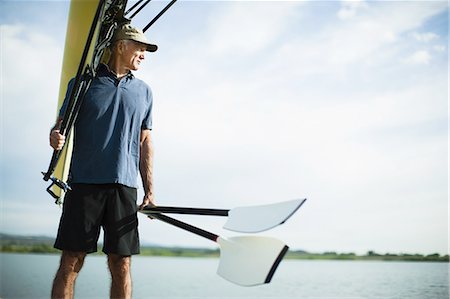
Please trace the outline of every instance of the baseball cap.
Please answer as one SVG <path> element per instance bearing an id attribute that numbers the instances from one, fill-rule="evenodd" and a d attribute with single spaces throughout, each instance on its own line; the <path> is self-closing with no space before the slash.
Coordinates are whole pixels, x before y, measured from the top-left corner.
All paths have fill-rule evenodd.
<path id="1" fill-rule="evenodd" d="M 146 50 L 150 52 L 154 52 L 158 49 L 157 45 L 153 44 L 150 43 L 144 34 L 140 29 L 136 28 L 129 24 L 124 24 L 117 29 L 113 38 L 114 41 L 121 40 L 132 40 L 138 42 L 147 46 Z"/>

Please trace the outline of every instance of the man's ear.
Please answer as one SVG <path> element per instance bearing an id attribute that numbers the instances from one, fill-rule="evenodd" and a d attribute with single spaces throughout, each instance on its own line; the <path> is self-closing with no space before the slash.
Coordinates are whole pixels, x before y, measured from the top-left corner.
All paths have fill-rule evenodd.
<path id="1" fill-rule="evenodd" d="M 126 48 L 126 44 L 124 40 L 121 40 L 117 42 L 116 49 L 118 54 L 122 54 L 125 50 Z"/>

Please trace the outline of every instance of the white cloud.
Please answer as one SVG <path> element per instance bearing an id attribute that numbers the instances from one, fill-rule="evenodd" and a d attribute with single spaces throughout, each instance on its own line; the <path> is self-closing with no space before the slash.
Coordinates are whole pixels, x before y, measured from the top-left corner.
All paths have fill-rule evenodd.
<path id="1" fill-rule="evenodd" d="M 441 11 L 443 7 L 404 3 L 377 3 L 345 22 L 326 25 L 306 39 L 300 30 L 295 30 L 269 51 L 264 50 L 256 63 L 254 54 L 268 45 L 258 42 L 254 48 L 243 46 L 244 51 L 230 55 L 233 47 L 225 43 L 218 48 L 214 37 L 202 36 L 198 43 L 203 45 L 205 54 L 215 48 L 214 57 L 188 51 L 170 65 L 162 64 L 151 71 L 163 75 L 154 77 L 153 84 L 161 100 L 158 104 L 158 129 L 154 133 L 161 152 L 156 165 L 161 176 L 160 187 L 168 198 L 183 198 L 206 205 L 227 203 L 231 205 L 268 203 L 276 198 L 290 198 L 303 195 L 311 197 L 310 213 L 321 216 L 325 223 L 318 230 L 324 232 L 331 226 L 342 232 L 357 230 L 353 225 L 367 219 L 365 230 L 374 231 L 380 218 L 391 204 L 405 203 L 407 197 L 415 202 L 406 210 L 418 215 L 425 208 L 420 200 L 423 195 L 423 173 L 433 173 L 433 179 L 427 180 L 426 185 L 431 186 L 445 176 L 442 160 L 445 155 L 445 135 L 429 139 L 419 134 L 415 135 L 415 129 L 433 121 L 445 119 L 446 83 L 441 73 L 435 74 L 434 80 L 418 75 L 421 80 L 412 82 L 407 79 L 410 70 L 398 62 L 403 54 L 402 49 L 416 45 L 399 37 L 404 33 L 419 27 L 431 16 Z M 226 26 L 227 22 L 215 26 L 221 30 L 221 37 L 233 44 L 244 37 L 236 37 L 236 28 Z M 319 224 L 305 212 L 293 225 L 311 227 Z M 432 197 L 437 206 L 445 206 L 446 188 L 440 188 Z M 304 228 L 301 235 L 308 234 L 308 240 L 300 246 L 317 246 L 318 238 Z M 389 246 L 381 235 L 368 241 L 389 250 Z M 321 246 L 332 243 L 338 247 L 343 238 L 329 235 Z M 253 67 L 241 69 L 234 63 L 238 54 Z M 345 242 L 349 251 L 362 245 L 349 236 Z M 393 214 L 385 217 L 386 225 L 395 227 L 398 218 Z M 425 236 L 437 228 L 428 226 L 419 228 Z M 397 216 L 406 221 L 412 217 L 406 211 Z M 222 59 L 235 67 L 226 69 L 219 63 Z M 169 77 L 177 83 L 177 90 L 166 83 Z M 387 69 L 392 70 L 393 75 L 382 79 L 383 73 Z M 441 220 L 438 231 L 444 236 L 446 229 Z M 410 233 L 407 237 L 412 244 L 417 235 Z M 276 32 L 269 31 L 269 36 L 278 36 L 282 26 Z M 298 240 L 293 236 L 287 240 L 296 245 Z M 444 240 L 433 244 L 445 248 Z M 365 86 L 356 86 L 364 81 L 369 88 L 363 92 Z M 344 89 L 339 88 L 340 81 L 349 86 Z M 234 9 L 230 11 L 229 19 L 235 18 Z M 341 211 L 344 206 L 352 211 Z M 209 35 L 218 31 L 208 30 Z"/>
<path id="2" fill-rule="evenodd" d="M 429 52 L 425 50 L 419 50 L 421 51 L 417 51 L 405 59 L 405 63 L 411 64 L 426 65 L 430 63 L 432 57 L 431 56 Z"/>
<path id="3" fill-rule="evenodd" d="M 447 117 L 447 75 L 445 67 L 427 68 L 426 72 L 413 73 L 416 68 L 398 62 L 406 50 L 417 49 L 416 38 L 403 39 L 402 34 L 420 29 L 425 20 L 443 10 L 442 5 L 399 2 L 364 2 L 364 9 L 354 7 L 355 14 L 344 22 L 325 20 L 317 27 L 317 15 L 307 15 L 316 2 L 306 2 L 302 17 L 296 9 L 297 2 L 259 3 L 233 2 L 225 9 L 204 11 L 212 23 L 186 38 L 174 30 L 166 36 L 167 45 L 137 76 L 150 83 L 154 92 L 155 190 L 159 204 L 222 207 L 269 203 L 304 196 L 309 198 L 302 211 L 281 228 L 268 234 L 275 234 L 294 248 L 366 251 L 370 250 L 445 251 L 447 231 L 443 211 L 446 205 L 446 136 L 442 125 Z M 54 118 L 62 49 L 60 44 L 31 28 L 9 27 L 3 41 L 3 75 L 10 74 L 5 83 L 6 114 L 14 115 L 2 121 L 6 124 L 8 140 L 14 139 L 14 147 L 7 145 L 8 158 L 32 160 L 41 155 L 47 164 L 47 132 L 50 120 Z M 175 230 L 168 232 L 165 225 L 143 220 L 141 224 L 141 239 L 158 243 L 181 245 L 208 245 Z M 190 217 L 188 221 L 203 227 L 217 229 L 217 222 Z M 9 128 L 21 128 L 24 120 L 34 125 L 17 139 Z M 411 59 L 417 63 L 433 63 L 430 51 L 425 53 Z M 31 215 L 26 211 L 21 215 L 9 215 L 7 219 L 17 221 Z M 19 169 L 23 172 L 37 171 L 25 163 Z M 318 27 L 313 33 L 297 29 Z M 25 230 L 31 223 L 24 220 L 21 228 Z M 14 213 L 22 208 L 6 207 Z M 30 146 L 36 152 L 30 159 Z M 45 193 L 32 189 L 32 195 Z M 28 58 L 16 62 L 15 57 Z M 37 221 L 32 228 L 39 230 Z"/>
<path id="4" fill-rule="evenodd" d="M 2 66 L 3 84 L 2 95 L 4 103 L 3 135 L 8 144 L 17 144 L 23 149 L 33 148 L 35 154 L 43 154 L 48 152 L 47 137 L 48 131 L 55 119 L 58 87 L 61 68 L 61 46 L 51 37 L 33 29 L 18 25 L 1 25 L 2 37 Z M 7 146 L 4 152 L 9 158 L 20 159 L 23 153 L 12 146 Z M 18 130 L 22 133 L 17 134 Z"/>
<path id="5" fill-rule="evenodd" d="M 32 28 L 21 25 L 5 25 L 1 26 L 1 36 L 2 60 L 1 64 L 2 80 L 1 98 L 3 107 L 1 123 L 2 149 L 0 160 L 3 174 L 1 185 L 1 193 L 2 201 L 9 202 L 19 201 L 30 208 L 30 201 L 36 203 L 42 200 L 46 203 L 52 203 L 45 192 L 47 185 L 42 179 L 40 172 L 45 171 L 50 160 L 52 151 L 48 144 L 48 132 L 55 119 L 59 79 L 61 68 L 62 50 L 61 41 L 57 42 L 55 38 L 36 28 Z M 11 206 L 5 204 L 3 212 L 8 213 L 6 219 L 15 218 L 22 218 L 23 227 L 32 223 L 25 210 L 21 214 L 9 210 Z M 45 226 L 42 221 L 42 226 L 36 226 L 36 230 L 41 229 Z M 11 228 L 10 225 L 1 227 Z"/>
<path id="6" fill-rule="evenodd" d="M 56 236 L 58 221 L 62 210 L 55 205 L 52 205 L 52 200 L 45 201 L 38 204 L 37 198 L 35 196 L 35 204 L 33 206 L 18 199 L 12 200 L 6 200 L 2 197 L 2 208 L 0 212 L 1 217 L 0 222 L 0 231 L 14 234 L 35 235 L 41 235 Z M 44 232 L 43 228 L 50 228 Z"/>
<path id="7" fill-rule="evenodd" d="M 367 8 L 367 4 L 366 4 L 365 0 L 344 0 L 342 1 L 341 2 L 341 8 L 338 12 L 337 14 L 339 18 L 339 19 L 346 20 L 353 18 L 356 14 L 359 9 Z"/>
<path id="8" fill-rule="evenodd" d="M 230 58 L 241 53 L 249 53 L 258 51 L 266 47 L 276 39 L 279 32 L 285 28 L 286 22 L 293 13 L 293 8 L 297 7 L 298 3 L 294 2 L 286 2 L 278 5 L 274 2 L 270 2 L 258 4 L 241 2 L 235 2 L 222 8 L 211 16 L 208 28 L 210 39 L 210 50 L 215 54 L 227 54 L 232 55 Z"/>
<path id="9" fill-rule="evenodd" d="M 331 23 L 322 30 L 318 30 L 314 36 L 305 39 L 299 30 L 299 36 L 290 36 L 277 50 L 277 59 L 267 62 L 271 72 L 278 70 L 290 73 L 290 77 L 305 78 L 312 75 L 333 74 L 338 77 L 349 75 L 348 72 L 359 66 L 376 67 L 382 67 L 394 57 L 398 56 L 397 61 L 401 60 L 405 54 L 400 51 L 407 47 L 411 47 L 411 44 L 405 44 L 405 40 L 398 37 L 403 34 L 418 27 L 430 17 L 443 9 L 442 5 L 433 4 L 425 6 L 420 3 L 383 2 L 367 4 L 367 8 L 357 17 L 342 23 Z M 427 61 L 425 56 L 421 62 Z"/>
<path id="10" fill-rule="evenodd" d="M 439 35 L 436 34 L 432 32 L 421 33 L 415 32 L 411 34 L 417 41 L 425 43 L 430 43 L 428 42 L 433 41 L 439 39 Z"/>
<path id="11" fill-rule="evenodd" d="M 441 53 L 446 51 L 447 47 L 443 45 L 434 45 L 432 49 L 437 52 L 440 52 Z"/>

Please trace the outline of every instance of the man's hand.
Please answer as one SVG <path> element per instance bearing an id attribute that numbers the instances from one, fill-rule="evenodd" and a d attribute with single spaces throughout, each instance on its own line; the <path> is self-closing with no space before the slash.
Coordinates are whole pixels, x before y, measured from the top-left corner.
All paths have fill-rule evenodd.
<path id="1" fill-rule="evenodd" d="M 153 194 L 151 193 L 149 193 L 144 196 L 142 204 L 139 206 L 139 210 L 143 210 L 146 206 L 154 207 L 156 206 Z"/>
<path id="2" fill-rule="evenodd" d="M 50 132 L 50 146 L 55 150 L 60 150 L 63 148 L 65 141 L 65 136 L 60 134 L 60 131 L 56 129 L 55 129 Z"/>
<path id="3" fill-rule="evenodd" d="M 141 131 L 140 142 L 140 156 L 139 167 L 144 189 L 145 195 L 142 203 L 139 207 L 139 211 L 143 209 L 147 206 L 155 206 L 155 202 L 153 192 L 153 149 L 151 139 L 150 130 L 146 129 Z"/>

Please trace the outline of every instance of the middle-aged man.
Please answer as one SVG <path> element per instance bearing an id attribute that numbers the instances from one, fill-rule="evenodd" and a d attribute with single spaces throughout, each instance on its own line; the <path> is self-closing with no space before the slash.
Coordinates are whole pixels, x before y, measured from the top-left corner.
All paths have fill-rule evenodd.
<path id="1" fill-rule="evenodd" d="M 152 163 L 153 151 L 150 133 L 152 126 L 152 92 L 148 85 L 135 77 L 131 71 L 138 70 L 143 59 L 145 51 L 155 52 L 158 46 L 149 43 L 142 31 L 127 24 L 122 26 L 116 31 L 111 48 L 111 57 L 107 65 L 103 64 L 99 66 L 98 72 L 84 98 L 74 129 L 74 146 L 69 179 L 72 190 L 66 194 L 55 247 L 62 250 L 60 265 L 53 283 L 52 298 L 73 298 L 74 286 L 78 274 L 82 267 L 86 254 L 97 251 L 97 243 L 102 226 L 104 233 L 104 242 L 103 251 L 108 255 L 108 264 L 112 279 L 110 294 L 111 298 L 131 298 L 131 280 L 130 269 L 131 255 L 139 254 L 139 244 L 137 212 L 137 183 L 138 171 L 141 174 L 145 195 L 139 208 L 155 204 L 153 197 Z M 55 149 L 61 149 L 65 141 L 64 136 L 59 133 L 60 117 L 50 134 L 50 145 Z M 65 102 L 59 115 L 63 115 L 67 105 L 67 98 L 73 84 L 73 79 L 69 85 Z"/>

